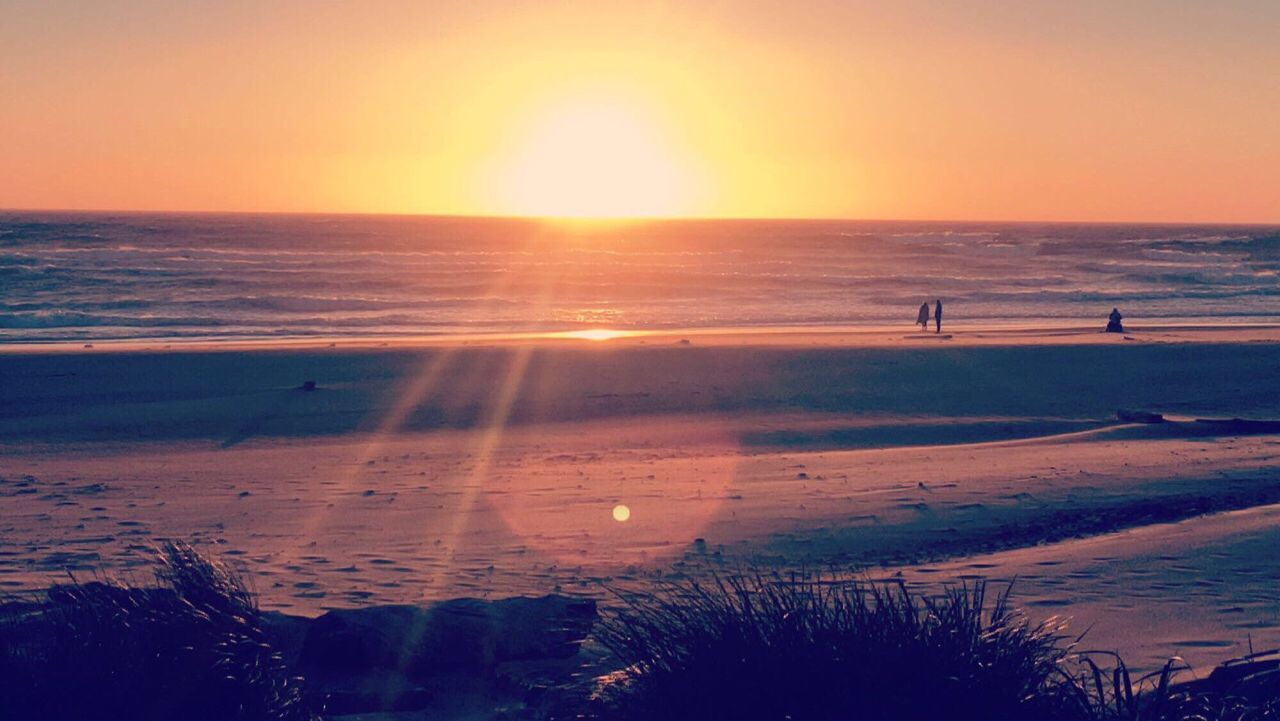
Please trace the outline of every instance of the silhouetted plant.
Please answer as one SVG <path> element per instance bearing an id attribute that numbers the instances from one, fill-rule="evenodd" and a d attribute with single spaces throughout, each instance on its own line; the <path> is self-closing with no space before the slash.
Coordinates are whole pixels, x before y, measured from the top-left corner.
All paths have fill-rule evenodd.
<path id="1" fill-rule="evenodd" d="M 1206 679 L 1180 684 L 1175 683 L 1177 675 L 1188 668 L 1180 658 L 1171 659 L 1161 669 L 1135 679 L 1121 657 L 1113 652 L 1087 651 L 1074 656 L 1078 661 L 1071 687 L 1087 721 L 1275 721 L 1280 719 L 1280 664 L 1275 660 L 1225 664 Z M 1105 667 L 1094 660 L 1098 657 L 1111 659 L 1111 664 Z M 1275 656 L 1275 651 L 1257 657 Z"/>
<path id="2" fill-rule="evenodd" d="M 620 608 L 608 613 L 595 635 L 625 667 L 602 689 L 598 714 L 608 721 L 710 719 L 790 721 L 862 720 L 1193 721 L 1280 721 L 1280 658 L 1275 651 L 1222 666 L 1207 678 L 1178 685 L 1176 675 L 1186 667 L 1176 658 L 1159 671 L 1135 678 L 1118 655 L 1101 652 L 1074 652 L 1056 623 L 1031 624 L 1010 606 L 1008 589 L 989 600 L 986 583 L 953 587 L 937 598 L 913 594 L 904 584 L 848 581 L 812 576 L 755 573 L 660 583 L 653 591 L 619 593 Z M 0 721 L 125 721 L 299 721 L 312 718 L 303 705 L 300 679 L 290 678 L 281 657 L 271 647 L 253 596 L 233 572 L 180 543 L 163 547 L 153 586 L 98 581 L 55 587 L 46 594 L 0 605 Z"/>
<path id="3" fill-rule="evenodd" d="M 751 574 L 667 583 L 654 593 L 619 594 L 625 607 L 607 618 L 597 636 L 628 668 L 602 690 L 607 719 L 712 719 L 809 721 L 816 719 L 1065 719 L 1074 705 L 1060 665 L 1068 655 L 1054 624 L 1029 624 L 1009 606 L 1007 591 L 988 603 L 986 584 L 954 588 L 937 598 L 917 596 L 902 585 Z"/>
<path id="4" fill-rule="evenodd" d="M 95 581 L 51 588 L 44 599 L 17 599 L 5 605 L 0 628 L 0 718 L 27 721 L 74 719 L 81 721 L 138 721 L 183 719 L 193 721 L 291 721 L 310 718 L 301 701 L 300 680 L 289 678 L 281 659 L 268 642 L 256 604 L 238 577 L 223 565 L 207 559 L 185 544 L 170 544 L 161 549 L 155 586 L 139 587 L 120 583 Z"/>
<path id="5" fill-rule="evenodd" d="M 622 608 L 607 615 L 596 636 L 625 666 L 600 689 L 600 716 L 617 721 L 708 719 L 803 721 L 835 719 L 927 721 L 965 719 L 1047 721 L 1280 721 L 1280 662 L 1256 662 L 1196 683 L 1174 684 L 1184 665 L 1175 658 L 1158 671 L 1135 679 L 1117 654 L 1074 651 L 1056 623 L 1031 624 L 1011 608 L 1007 589 L 989 602 L 985 583 L 950 588 L 940 597 L 917 596 L 901 583 L 839 582 L 827 578 L 751 574 L 661 583 L 656 591 L 618 593 Z M 1111 659 L 1105 668 L 1095 658 Z"/>

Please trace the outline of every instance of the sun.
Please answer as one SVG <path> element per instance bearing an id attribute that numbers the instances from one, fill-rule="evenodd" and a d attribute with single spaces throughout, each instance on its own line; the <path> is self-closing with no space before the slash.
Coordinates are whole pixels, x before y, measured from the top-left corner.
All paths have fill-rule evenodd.
<path id="1" fill-rule="evenodd" d="M 498 206 L 508 215 L 579 218 L 666 217 L 688 214 L 694 206 L 696 185 L 692 164 L 677 151 L 678 146 L 644 106 L 616 97 L 587 97 L 559 101 L 531 114 L 518 126 L 506 155 L 497 164 L 492 184 Z"/>

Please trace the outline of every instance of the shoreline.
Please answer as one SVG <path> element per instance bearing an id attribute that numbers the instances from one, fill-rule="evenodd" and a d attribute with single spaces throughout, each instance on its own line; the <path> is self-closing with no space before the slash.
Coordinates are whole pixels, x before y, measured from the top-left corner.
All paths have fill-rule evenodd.
<path id="1" fill-rule="evenodd" d="M 742 327 L 700 327 L 677 329 L 616 329 L 605 327 L 574 330 L 513 332 L 449 333 L 422 335 L 352 336 L 347 335 L 237 338 L 178 337 L 36 340 L 0 341 L 0 356 L 14 354 L 97 351 L 125 352 L 287 350 L 312 349 L 408 349 L 459 346 L 489 346 L 582 343 L 621 345 L 676 343 L 687 339 L 717 345 L 818 345 L 841 347 L 899 347 L 910 343 L 929 344 L 944 340 L 950 345 L 1001 345 L 1103 343 L 1131 336 L 1130 340 L 1153 342 L 1190 342 L 1219 343 L 1280 342 L 1280 322 L 1193 322 L 1132 324 L 1121 334 L 1103 332 L 1104 323 L 1087 324 L 1081 320 L 1068 320 L 1060 324 L 966 323 L 942 333 L 916 330 L 907 325 L 795 325 Z"/>

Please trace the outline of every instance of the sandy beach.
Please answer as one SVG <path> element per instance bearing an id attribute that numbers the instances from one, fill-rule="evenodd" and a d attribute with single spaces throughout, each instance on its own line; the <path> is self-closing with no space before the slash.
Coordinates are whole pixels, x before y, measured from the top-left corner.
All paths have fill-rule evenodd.
<path id="1" fill-rule="evenodd" d="M 1274 428 L 1205 423 L 1195 419 L 1280 419 L 1280 327 L 1134 327 L 1126 336 L 1079 328 L 961 329 L 936 335 L 889 329 L 802 329 L 591 336 L 521 336 L 407 340 L 9 345 L 0 356 L 0 592 L 42 587 L 73 574 L 129 574 L 146 566 L 161 539 L 184 539 L 244 565 L 265 607 L 312 615 L 333 607 L 554 591 L 601 596 L 606 586 L 755 562 L 778 568 L 836 566 L 925 585 L 981 578 L 1017 579 L 1014 598 L 1034 616 L 1067 615 L 1086 646 L 1120 650 L 1142 667 L 1176 654 L 1198 667 L 1280 644 L 1280 438 Z M 1150 425 L 1119 422 L 1117 408 L 1165 413 L 1170 422 Z"/>
<path id="2" fill-rule="evenodd" d="M 0 721 L 886 721 L 1259 721 L 1280 716 L 1280 90 L 1280 2 L 607 2 L 471 3 L 391 0 L 373 3 L 7 3 L 0 15 L 5 104 L 0 129 Z"/>

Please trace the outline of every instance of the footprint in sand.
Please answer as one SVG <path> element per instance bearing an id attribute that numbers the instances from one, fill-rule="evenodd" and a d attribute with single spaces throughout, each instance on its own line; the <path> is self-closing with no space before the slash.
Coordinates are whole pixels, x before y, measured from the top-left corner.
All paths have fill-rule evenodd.
<path id="1" fill-rule="evenodd" d="M 1227 624 L 1228 628 L 1254 630 L 1264 630 L 1277 629 L 1276 622 L 1265 620 L 1254 620 L 1230 624 Z"/>
<path id="2" fill-rule="evenodd" d="M 83 495 L 100 495 L 106 492 L 109 488 L 106 484 L 100 483 L 93 483 L 72 489 L 72 494 Z"/>
<path id="3" fill-rule="evenodd" d="M 1175 641 L 1170 645 L 1180 648 L 1229 648 L 1236 645 L 1235 641 L 1217 640 L 1185 640 L 1181 641 Z"/>

